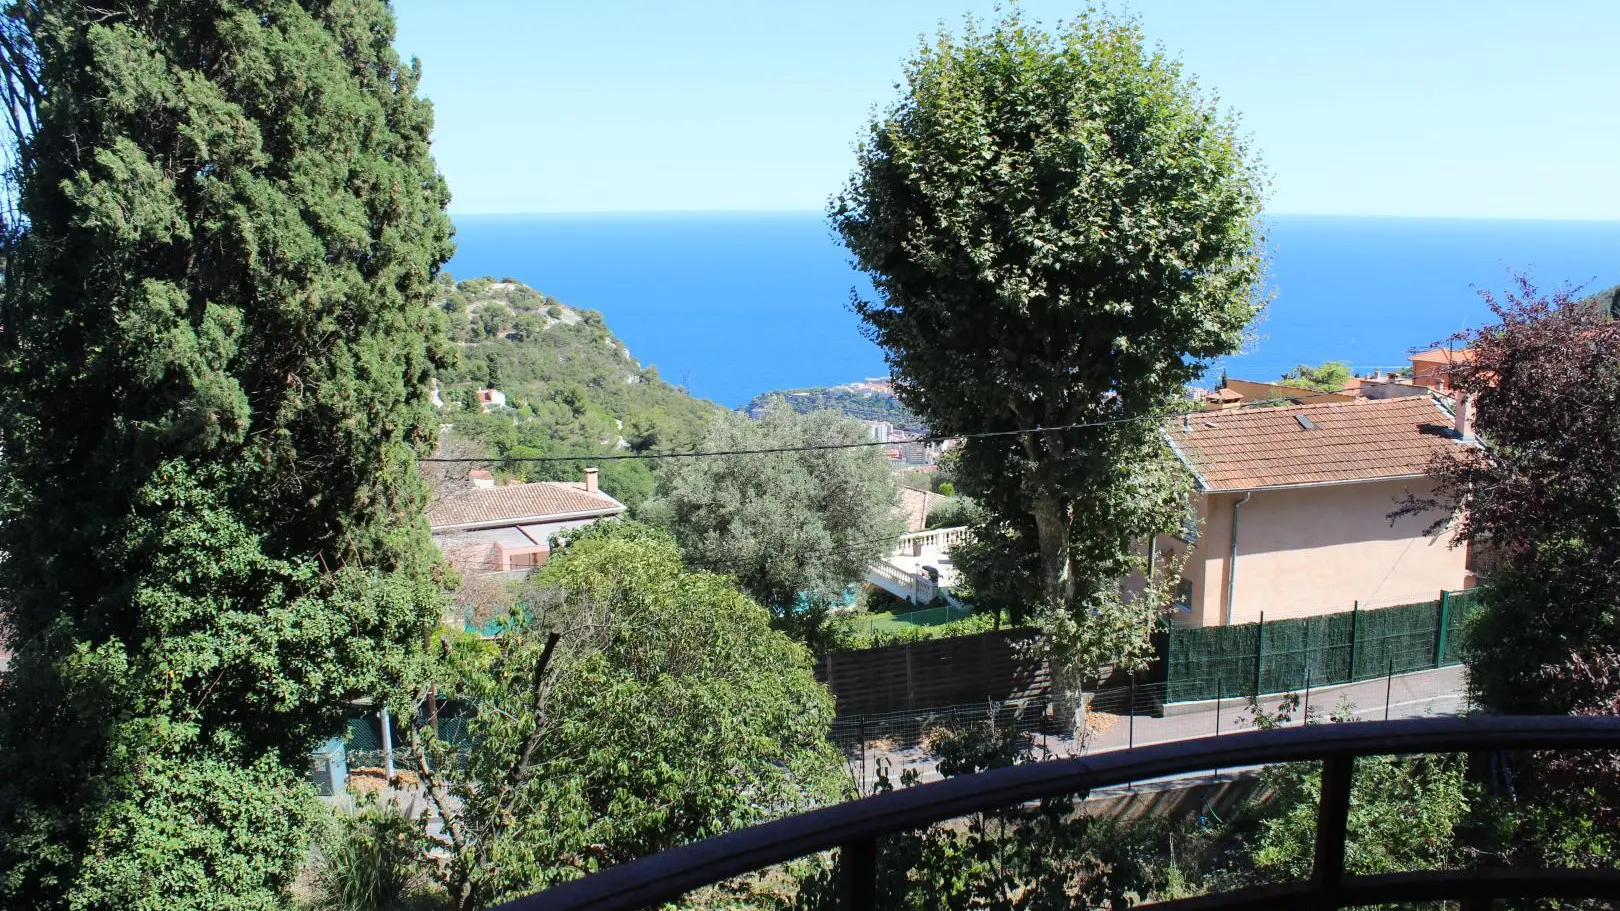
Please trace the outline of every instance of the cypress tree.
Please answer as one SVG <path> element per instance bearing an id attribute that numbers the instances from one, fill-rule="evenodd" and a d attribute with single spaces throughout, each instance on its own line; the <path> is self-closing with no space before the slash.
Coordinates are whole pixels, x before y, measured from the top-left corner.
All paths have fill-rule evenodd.
<path id="1" fill-rule="evenodd" d="M 427 379 L 448 349 L 428 295 L 450 249 L 446 188 L 428 152 L 432 110 L 416 93 L 419 71 L 392 50 L 393 14 L 382 0 L 107 0 L 96 4 L 12 4 L 7 35 L 25 37 L 35 125 L 21 143 L 17 186 L 24 229 L 8 259 L 0 327 L 0 589 L 13 659 L 0 687 L 0 905 L 35 908 L 258 908 L 274 905 L 299 866 L 312 799 L 305 780 L 308 751 L 340 728 L 344 701 L 397 683 L 441 603 L 413 459 L 434 436 Z"/>

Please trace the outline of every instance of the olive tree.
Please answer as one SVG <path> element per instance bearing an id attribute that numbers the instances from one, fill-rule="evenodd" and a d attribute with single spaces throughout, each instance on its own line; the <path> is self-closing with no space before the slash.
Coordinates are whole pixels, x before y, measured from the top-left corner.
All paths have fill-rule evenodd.
<path id="1" fill-rule="evenodd" d="M 871 560 L 890 551 L 904 528 L 898 512 L 899 486 L 881 450 L 874 447 L 831 448 L 870 441 L 860 422 L 825 411 L 799 415 L 777 398 L 757 421 L 738 414 L 723 415 L 712 425 L 702 448 L 708 451 L 785 450 L 789 451 L 674 460 L 659 471 L 657 496 L 644 507 L 643 516 L 672 530 L 691 564 L 732 575 L 743 589 L 809 638 L 815 634 L 821 605 L 839 596 L 847 586 L 861 579 Z"/>

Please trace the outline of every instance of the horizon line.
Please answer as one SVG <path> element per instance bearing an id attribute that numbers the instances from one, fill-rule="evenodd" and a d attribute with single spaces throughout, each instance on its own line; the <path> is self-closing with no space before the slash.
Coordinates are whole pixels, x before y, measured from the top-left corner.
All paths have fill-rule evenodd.
<path id="1" fill-rule="evenodd" d="M 710 217 L 733 216 L 825 216 L 825 211 L 817 209 L 738 209 L 613 209 L 447 212 L 451 218 L 610 217 Z M 1359 219 L 1368 220 L 1411 220 L 1494 222 L 1545 222 L 1607 224 L 1620 223 L 1620 212 L 1613 218 L 1562 216 L 1424 214 L 1398 213 L 1348 213 L 1293 211 L 1263 211 L 1262 217 Z"/>

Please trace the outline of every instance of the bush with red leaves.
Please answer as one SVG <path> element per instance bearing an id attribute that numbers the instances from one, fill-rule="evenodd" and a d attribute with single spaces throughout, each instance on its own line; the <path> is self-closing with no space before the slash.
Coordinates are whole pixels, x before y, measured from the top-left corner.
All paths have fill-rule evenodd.
<path id="1" fill-rule="evenodd" d="M 1543 668 L 1564 666 L 1572 653 L 1590 655 L 1597 646 L 1620 641 L 1620 325 L 1605 310 L 1562 291 L 1547 297 L 1522 278 L 1517 288 L 1503 297 L 1484 295 L 1497 323 L 1453 337 L 1452 344 L 1471 352 L 1448 369 L 1450 385 L 1475 401 L 1475 428 L 1483 446 L 1456 449 L 1430 466 L 1440 491 L 1434 500 L 1408 503 L 1406 509 L 1461 505 L 1458 535 L 1464 542 L 1489 543 L 1500 562 L 1488 581 L 1488 593 L 1465 638 L 1471 685 L 1479 702 L 1493 711 L 1568 713 L 1581 705 L 1573 688 L 1546 686 Z"/>

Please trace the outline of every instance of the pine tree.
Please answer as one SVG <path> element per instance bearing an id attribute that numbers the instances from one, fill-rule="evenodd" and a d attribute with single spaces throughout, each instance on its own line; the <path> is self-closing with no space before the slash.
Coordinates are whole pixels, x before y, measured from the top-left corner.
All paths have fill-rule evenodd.
<path id="1" fill-rule="evenodd" d="M 272 905 L 298 867 L 311 797 L 303 778 L 308 750 L 339 728 L 345 701 L 397 682 L 440 605 L 413 458 L 433 439 L 428 378 L 445 351 L 442 322 L 426 303 L 450 247 L 446 188 L 429 155 L 430 106 L 416 95 L 418 71 L 393 52 L 393 15 L 383 0 L 109 0 L 96 4 L 12 4 L 6 34 L 33 43 L 24 56 L 37 123 L 22 143 L 18 184 L 24 229 L 7 262 L 0 328 L 0 594 L 8 608 L 5 636 L 15 655 L 0 687 L 0 901 L 7 907 L 254 908 Z"/>

